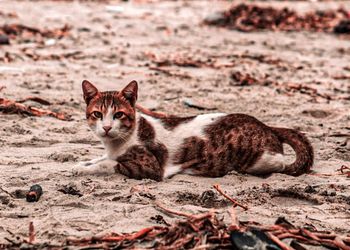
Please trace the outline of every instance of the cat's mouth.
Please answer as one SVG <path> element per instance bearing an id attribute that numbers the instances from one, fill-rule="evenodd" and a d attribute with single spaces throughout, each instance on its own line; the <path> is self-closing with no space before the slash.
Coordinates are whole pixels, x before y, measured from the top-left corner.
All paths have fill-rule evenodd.
<path id="1" fill-rule="evenodd" d="M 101 136 L 104 138 L 109 138 L 110 139 L 115 138 L 111 135 L 109 134 L 105 134 Z"/>

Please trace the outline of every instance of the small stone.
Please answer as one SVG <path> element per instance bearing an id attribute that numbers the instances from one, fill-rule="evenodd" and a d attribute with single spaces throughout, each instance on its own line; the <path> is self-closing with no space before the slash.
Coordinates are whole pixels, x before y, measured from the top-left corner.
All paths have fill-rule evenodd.
<path id="1" fill-rule="evenodd" d="M 334 31 L 335 33 L 340 34 L 350 34 L 350 20 L 341 20 L 339 24 L 335 26 Z"/>
<path id="2" fill-rule="evenodd" d="M 64 163 L 62 162 L 76 161 L 78 157 L 75 155 L 67 153 L 55 153 L 51 154 L 48 158 L 55 161 L 60 162 Z"/>
<path id="3" fill-rule="evenodd" d="M 12 193 L 16 198 L 21 199 L 26 198 L 26 195 L 28 191 L 26 190 L 17 189 Z"/>
<path id="4" fill-rule="evenodd" d="M 313 187 L 309 185 L 305 187 L 305 190 L 304 188 L 305 193 L 317 193 L 317 190 Z"/>
<path id="5" fill-rule="evenodd" d="M 10 42 L 8 36 L 1 34 L 0 35 L 0 45 L 10 45 Z"/>

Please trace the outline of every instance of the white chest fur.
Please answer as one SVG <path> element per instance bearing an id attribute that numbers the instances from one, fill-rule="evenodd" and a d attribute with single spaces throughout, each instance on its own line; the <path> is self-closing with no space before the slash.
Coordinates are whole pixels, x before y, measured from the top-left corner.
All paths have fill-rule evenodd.
<path id="1" fill-rule="evenodd" d="M 138 145 L 139 143 L 137 136 L 137 130 L 136 128 L 132 134 L 131 134 L 129 138 L 126 139 L 123 143 L 111 141 L 107 141 L 103 142 L 104 145 L 106 150 L 107 158 L 112 160 L 116 160 L 118 157 L 119 156 L 124 154 L 131 146 Z"/>

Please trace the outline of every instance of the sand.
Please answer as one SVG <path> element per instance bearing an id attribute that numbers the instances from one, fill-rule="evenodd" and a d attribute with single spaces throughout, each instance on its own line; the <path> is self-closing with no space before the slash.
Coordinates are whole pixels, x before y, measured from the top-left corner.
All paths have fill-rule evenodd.
<path id="1" fill-rule="evenodd" d="M 329 230 L 344 234 L 350 230 L 350 179 L 340 175 L 325 176 L 309 175 L 294 177 L 276 173 L 265 179 L 233 172 L 221 178 L 208 178 L 179 175 L 159 183 L 149 180 L 133 180 L 121 175 L 74 177 L 70 171 L 78 161 L 90 160 L 103 154 L 103 147 L 87 126 L 84 116 L 85 105 L 82 98 L 81 81 L 86 78 L 103 90 L 119 89 L 133 79 L 139 81 L 139 103 L 149 108 L 183 116 L 208 112 L 246 113 L 254 116 L 270 125 L 296 128 L 306 133 L 315 148 L 315 173 L 335 173 L 343 165 L 350 166 L 350 122 L 349 79 L 334 79 L 340 75 L 349 76 L 350 45 L 349 38 L 322 33 L 292 32 L 263 32 L 243 33 L 222 28 L 210 27 L 201 24 L 203 18 L 216 11 L 229 7 L 229 1 L 194 1 L 114 2 L 21 1 L 5 0 L 0 3 L 2 12 L 17 12 L 18 18 L 0 16 L 1 23 L 20 23 L 42 28 L 56 28 L 68 24 L 72 26 L 71 35 L 51 44 L 23 43 L 0 47 L 0 58 L 6 52 L 18 55 L 13 62 L 0 64 L 0 86 L 5 86 L 0 95 L 15 100 L 31 96 L 38 96 L 53 102 L 49 109 L 63 111 L 72 115 L 73 121 L 62 121 L 49 117 L 28 117 L 0 114 L 0 187 L 10 193 L 20 190 L 27 190 L 32 184 L 40 184 L 45 192 L 37 203 L 28 203 L 22 198 L 12 197 L 0 190 L 0 243 L 6 242 L 5 237 L 12 238 L 10 232 L 24 238 L 28 237 L 28 224 L 33 221 L 36 233 L 36 241 L 60 243 L 67 237 L 82 237 L 113 232 L 131 232 L 160 222 L 153 218 L 160 214 L 168 224 L 178 219 L 167 216 L 155 208 L 153 202 L 157 200 L 174 209 L 194 213 L 217 209 L 218 214 L 229 222 L 228 203 L 213 189 L 212 184 L 219 184 L 230 195 L 249 207 L 247 211 L 236 208 L 240 220 L 253 220 L 263 223 L 273 223 L 280 215 L 299 226 L 312 225 L 321 230 Z M 162 59 L 176 55 L 206 61 L 211 59 L 222 66 L 218 68 L 169 66 L 165 67 L 175 76 L 149 69 L 156 64 L 150 59 L 153 54 Z M 281 83 L 283 87 L 269 86 L 235 86 L 229 76 L 236 71 L 251 74 L 257 78 L 269 75 L 269 79 Z M 289 6 L 301 11 L 317 9 L 337 8 L 343 4 L 350 9 L 350 4 L 345 2 L 265 2 L 261 3 L 276 6 Z M 285 83 L 301 83 L 316 89 L 321 93 L 333 96 L 335 101 L 319 97 L 313 98 L 306 94 L 282 91 Z M 35 61 L 23 55 L 22 48 L 28 48 L 41 55 L 62 54 L 79 51 L 78 56 L 59 60 L 42 59 Z M 183 103 L 184 99 L 196 100 L 216 109 L 209 111 L 186 107 Z M 241 57 L 245 54 L 279 60 L 278 65 L 267 60 L 262 62 L 253 57 Z M 65 194 L 60 189 L 77 189 L 82 196 Z M 113 11 L 106 5 L 115 5 L 123 7 Z M 292 150 L 287 150 L 288 155 L 292 158 Z"/>

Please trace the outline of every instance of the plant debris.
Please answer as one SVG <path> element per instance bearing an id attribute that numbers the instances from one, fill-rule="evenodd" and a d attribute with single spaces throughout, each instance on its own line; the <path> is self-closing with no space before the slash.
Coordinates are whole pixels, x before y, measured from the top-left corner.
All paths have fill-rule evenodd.
<path id="1" fill-rule="evenodd" d="M 61 192 L 65 194 L 74 195 L 80 197 L 84 196 L 83 195 L 80 191 L 75 184 L 66 184 L 68 185 L 64 185 L 57 190 L 57 191 Z"/>
<path id="2" fill-rule="evenodd" d="M 0 98 L 0 112 L 4 113 L 5 114 L 19 114 L 27 116 L 39 116 L 37 117 L 46 116 L 50 116 L 58 119 L 67 121 L 71 120 L 71 117 L 63 113 L 51 111 L 52 110 L 43 109 L 30 106 L 27 106 L 21 103 L 29 100 L 34 101 L 40 103 L 44 105 L 48 105 L 51 103 L 39 97 L 29 97 L 19 101 L 13 101 L 8 99 L 2 98 Z"/>
<path id="3" fill-rule="evenodd" d="M 226 67 L 231 67 L 235 65 L 234 61 L 227 63 L 220 63 L 215 60 L 216 59 L 208 58 L 205 60 L 194 58 L 194 56 L 187 55 L 173 54 L 161 57 L 156 54 L 152 52 L 144 52 L 144 56 L 152 62 L 155 66 L 148 67 L 151 69 L 160 71 L 165 69 L 161 67 L 165 67 L 176 66 L 181 67 L 202 68 L 204 67 L 218 69 Z"/>
<path id="4" fill-rule="evenodd" d="M 22 51 L 24 55 L 35 61 L 42 60 L 59 60 L 68 59 L 70 58 L 77 59 L 82 55 L 82 51 L 76 51 L 68 52 L 60 54 L 47 54 L 45 55 L 37 53 L 35 50 L 27 48 L 23 48 Z"/>
<path id="5" fill-rule="evenodd" d="M 168 214 L 185 217 L 187 220 L 180 220 L 168 226 L 153 226 L 145 228 L 133 233 L 120 234 L 114 233 L 102 236 L 96 236 L 84 238 L 68 238 L 60 247 L 98 248 L 111 249 L 111 248 L 164 249 L 232 249 L 233 245 L 238 246 L 236 249 L 244 249 L 254 242 L 246 238 L 255 235 L 254 239 L 272 247 L 272 249 L 281 249 L 294 250 L 296 245 L 301 244 L 312 246 L 323 246 L 329 248 L 342 249 L 346 250 L 350 248 L 350 235 L 340 235 L 330 232 L 319 231 L 313 227 L 297 227 L 282 217 L 278 218 L 274 225 L 264 225 L 254 221 L 239 221 L 236 216 L 234 208 L 229 209 L 231 217 L 231 224 L 227 225 L 218 217 L 214 211 L 194 215 L 172 210 L 165 207 L 159 203 L 155 203 L 156 207 Z M 0 245 L 3 248 L 17 248 L 26 244 L 33 248 L 46 247 L 58 247 L 45 243 L 34 243 L 34 228 L 31 222 L 29 233 L 29 241 L 22 239 L 13 240 L 9 239 L 9 243 Z M 284 239 L 293 239 L 290 246 Z"/>
<path id="6" fill-rule="evenodd" d="M 252 76 L 249 74 L 244 74 L 238 71 L 234 71 L 236 72 L 231 72 L 230 77 L 230 84 L 234 86 L 244 86 L 261 85 L 265 86 L 270 85 L 271 82 L 269 82 L 265 79 L 257 79 Z"/>
<path id="7" fill-rule="evenodd" d="M 33 222 L 30 222 L 29 227 L 29 241 L 28 239 L 29 244 L 33 244 L 33 243 L 35 240 L 35 231 Z"/>
<path id="8" fill-rule="evenodd" d="M 166 225 L 164 226 L 153 226 L 145 228 L 133 233 L 124 233 L 126 234 L 113 233 L 101 236 L 95 236 L 84 238 L 67 238 L 65 242 L 60 245 L 51 245 L 47 242 L 35 243 L 35 235 L 33 223 L 29 224 L 29 240 L 23 239 L 16 237 L 16 240 L 8 239 L 9 243 L 0 245 L 1 248 L 16 248 L 25 246 L 34 248 L 47 247 L 57 247 L 100 248 L 109 249 L 114 248 L 163 249 L 233 249 L 253 249 L 248 247 L 262 245 L 269 246 L 269 249 L 281 249 L 285 250 L 302 249 L 300 246 L 322 246 L 327 248 L 347 250 L 350 249 L 350 235 L 340 235 L 332 232 L 324 231 L 319 231 L 312 225 L 308 224 L 302 227 L 297 227 L 283 217 L 279 217 L 273 225 L 265 225 L 252 220 L 248 221 L 244 221 L 238 220 L 234 207 L 230 207 L 229 212 L 231 219 L 231 224 L 225 224 L 223 219 L 218 217 L 215 210 L 198 214 L 192 214 L 168 208 L 161 203 L 156 201 L 153 205 L 162 212 L 170 216 L 178 216 L 186 218 L 185 220 L 179 220 L 169 225 L 160 214 L 150 219 L 158 223 Z M 219 185 L 214 185 L 214 188 L 227 199 L 234 203 L 234 206 L 238 205 L 237 201 L 225 194 L 221 189 Z M 343 166 L 338 171 L 343 171 L 350 168 Z"/>
<path id="9" fill-rule="evenodd" d="M 334 176 L 336 175 L 345 176 L 349 178 L 350 178 L 350 167 L 348 166 L 343 165 L 334 173 L 313 173 L 310 175 L 319 176 Z"/>
<path id="10" fill-rule="evenodd" d="M 189 79 L 192 77 L 187 74 L 183 73 L 181 73 L 173 72 L 167 69 L 159 67 L 149 67 L 150 70 L 152 70 L 163 73 L 164 74 L 171 77 L 177 77 L 181 79 Z"/>
<path id="11" fill-rule="evenodd" d="M 50 29 L 41 29 L 20 24 L 6 24 L 0 27 L 0 35 L 6 35 L 10 40 L 16 40 L 20 43 L 22 42 L 31 41 L 39 43 L 43 43 L 44 38 L 49 38 L 60 39 L 64 37 L 68 36 L 69 32 L 71 28 L 68 24 L 60 28 Z"/>
<path id="12" fill-rule="evenodd" d="M 247 73 L 242 73 L 239 71 L 232 71 L 229 76 L 230 80 L 230 85 L 235 86 L 251 86 L 255 85 L 264 86 L 274 86 L 279 92 L 283 92 L 288 95 L 292 95 L 297 92 L 301 94 L 307 95 L 315 99 L 319 97 L 328 100 L 338 100 L 342 99 L 346 100 L 350 100 L 350 96 L 342 95 L 344 96 L 336 95 L 330 95 L 325 93 L 321 93 L 315 88 L 306 85 L 301 83 L 293 83 L 285 82 L 287 83 L 282 82 L 282 83 L 275 81 L 269 79 L 268 75 L 263 76 L 259 78 L 254 78 L 251 74 Z"/>
<path id="13" fill-rule="evenodd" d="M 0 11 L 0 17 L 11 18 L 18 18 L 18 14 L 14 12 L 6 12 Z"/>
<path id="14" fill-rule="evenodd" d="M 220 185 L 216 184 L 212 186 L 222 195 L 227 199 L 233 203 L 235 208 L 237 206 L 238 206 L 244 209 L 244 210 L 248 210 L 248 207 L 244 205 L 241 204 L 231 197 L 224 193 L 225 192 L 221 189 Z"/>
<path id="15" fill-rule="evenodd" d="M 341 28 L 346 26 L 343 20 L 347 19 L 348 15 L 347 11 L 343 9 L 322 11 L 309 12 L 301 15 L 294 11 L 287 8 L 279 9 L 271 7 L 261 7 L 257 5 L 249 4 L 245 4 L 233 5 L 228 11 L 215 15 L 217 18 L 207 18 L 204 22 L 209 25 L 215 25 L 235 29 L 241 31 L 248 32 L 260 30 L 287 31 L 300 31 L 329 32 L 336 31 L 344 31 L 347 29 Z M 338 25 L 340 27 L 335 29 Z"/>

